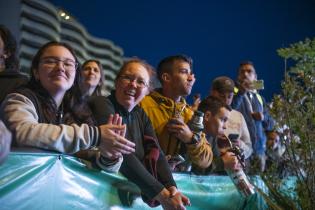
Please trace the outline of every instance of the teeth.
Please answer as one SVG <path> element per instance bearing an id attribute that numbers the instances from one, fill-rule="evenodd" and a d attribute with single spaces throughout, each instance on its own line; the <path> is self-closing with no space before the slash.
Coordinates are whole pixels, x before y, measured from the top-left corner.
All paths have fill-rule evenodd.
<path id="1" fill-rule="evenodd" d="M 135 96 L 136 92 L 135 90 L 129 90 L 124 92 L 126 93 L 126 94 L 130 96 Z"/>

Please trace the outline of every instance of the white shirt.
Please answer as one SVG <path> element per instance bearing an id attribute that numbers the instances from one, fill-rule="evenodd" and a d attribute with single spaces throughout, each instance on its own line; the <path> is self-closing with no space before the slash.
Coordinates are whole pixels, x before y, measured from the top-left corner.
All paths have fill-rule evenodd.
<path id="1" fill-rule="evenodd" d="M 230 114 L 230 116 L 227 121 L 226 124 L 226 128 L 224 132 L 225 135 L 228 136 L 231 134 L 237 134 L 239 135 L 238 139 L 240 143 L 240 148 L 244 151 L 245 159 L 247 159 L 252 153 L 253 152 L 252 145 L 250 138 L 250 136 L 245 120 L 243 116 L 240 112 L 233 109 Z"/>

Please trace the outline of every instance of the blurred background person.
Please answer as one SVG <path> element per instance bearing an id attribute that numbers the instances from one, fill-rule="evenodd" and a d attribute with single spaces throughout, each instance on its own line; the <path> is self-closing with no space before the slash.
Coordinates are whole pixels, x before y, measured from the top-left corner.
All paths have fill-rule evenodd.
<path id="1" fill-rule="evenodd" d="M 266 133 L 267 137 L 266 162 L 266 170 L 275 170 L 275 174 L 276 173 L 282 178 L 288 175 L 289 175 L 288 167 L 286 161 L 288 161 L 289 157 L 285 155 L 286 148 L 285 144 L 281 141 L 280 136 L 280 135 L 277 131 L 273 130 L 274 131 L 267 131 Z"/>
<path id="2" fill-rule="evenodd" d="M 103 93 L 105 90 L 105 78 L 103 69 L 101 63 L 97 60 L 91 59 L 86 61 L 85 61 L 80 68 L 80 77 L 79 90 L 77 91 L 80 91 L 84 100 L 88 101 L 92 98 L 91 97 L 104 95 Z M 81 150 L 75 154 L 78 157 L 82 159 L 90 161 L 94 160 L 97 156 L 99 152 L 97 148 L 93 148 L 91 149 L 85 150 Z M 88 162 L 85 163 L 88 164 Z"/>
<path id="3" fill-rule="evenodd" d="M 91 59 L 92 60 L 88 60 L 83 63 L 80 69 L 81 78 L 79 87 L 83 96 L 83 97 L 94 96 L 104 95 L 103 93 L 105 90 L 105 83 L 104 85 L 105 79 L 104 72 L 101 64 L 100 61 Z"/>
<path id="4" fill-rule="evenodd" d="M 274 125 L 274 121 L 270 115 L 264 99 L 258 92 L 255 82 L 257 80 L 257 76 L 256 71 L 252 62 L 250 61 L 245 61 L 240 64 L 238 74 L 237 83 L 237 90 L 232 102 L 232 107 L 242 113 L 244 117 L 249 131 L 252 144 L 253 148 L 253 155 L 251 158 L 252 173 L 263 172 L 265 169 L 265 163 L 266 157 L 265 153 L 266 149 L 266 139 L 265 130 L 272 130 Z"/>
<path id="5" fill-rule="evenodd" d="M 0 85 L 1 83 L 0 90 L 0 103 L 2 102 L 7 94 L 19 86 L 28 82 L 28 76 L 19 72 L 19 61 L 17 55 L 17 46 L 16 41 L 14 37 L 8 29 L 4 25 L 0 25 Z"/>

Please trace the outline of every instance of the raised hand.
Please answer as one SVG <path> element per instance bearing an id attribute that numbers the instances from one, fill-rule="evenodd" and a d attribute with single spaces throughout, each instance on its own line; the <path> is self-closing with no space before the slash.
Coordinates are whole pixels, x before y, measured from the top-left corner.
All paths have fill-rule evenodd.
<path id="1" fill-rule="evenodd" d="M 116 113 L 115 115 L 110 115 L 109 119 L 108 120 L 108 124 L 118 125 L 122 125 L 122 118 L 123 117 L 119 116 L 120 115 Z M 115 131 L 115 132 L 121 136 L 123 136 L 124 138 L 126 131 L 126 129 L 122 131 L 117 131 L 119 130 Z"/>
<path id="2" fill-rule="evenodd" d="M 186 123 L 184 123 L 182 119 L 178 118 L 172 118 L 168 124 L 167 127 L 168 131 L 184 143 L 190 143 L 192 139 L 193 133 L 190 129 Z"/>
<path id="3" fill-rule="evenodd" d="M 122 121 L 121 117 L 117 114 L 109 116 L 108 124 L 103 125 L 99 126 L 99 128 L 101 132 L 101 140 L 99 148 L 101 152 L 102 155 L 106 157 L 111 159 L 115 159 L 119 158 L 123 154 L 129 154 L 133 152 L 135 152 L 135 144 L 125 138 L 126 126 L 122 125 Z"/>

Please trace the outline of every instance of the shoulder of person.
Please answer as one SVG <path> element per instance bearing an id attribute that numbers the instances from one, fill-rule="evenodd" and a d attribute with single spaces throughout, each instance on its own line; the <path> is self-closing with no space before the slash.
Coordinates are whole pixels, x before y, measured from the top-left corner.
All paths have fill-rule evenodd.
<path id="1" fill-rule="evenodd" d="M 10 70 L 6 70 L 2 72 L 0 72 L 0 77 L 16 78 L 21 78 L 27 80 L 29 79 L 29 75 L 23 72 Z"/>

